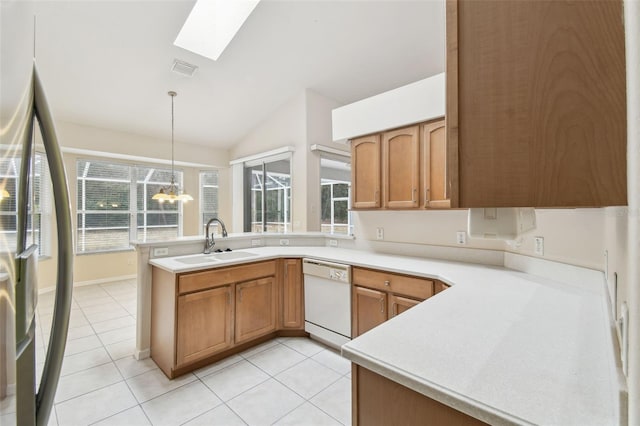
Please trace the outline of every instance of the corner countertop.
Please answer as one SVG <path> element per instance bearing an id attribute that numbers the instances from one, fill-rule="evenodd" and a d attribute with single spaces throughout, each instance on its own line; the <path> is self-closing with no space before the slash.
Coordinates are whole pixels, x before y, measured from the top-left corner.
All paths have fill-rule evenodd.
<path id="1" fill-rule="evenodd" d="M 607 292 L 602 272 L 550 263 L 550 267 L 561 272 L 556 280 L 499 267 L 372 253 L 366 251 L 325 247 L 260 247 L 240 251 L 255 253 L 254 257 L 202 266 L 180 264 L 173 258 L 151 259 L 150 264 L 175 273 L 185 272 L 282 257 L 305 257 L 438 279 L 453 286 L 344 345 L 341 352 L 351 361 L 429 397 L 491 424 L 620 425 L 620 395 L 625 389 L 618 364 Z"/>

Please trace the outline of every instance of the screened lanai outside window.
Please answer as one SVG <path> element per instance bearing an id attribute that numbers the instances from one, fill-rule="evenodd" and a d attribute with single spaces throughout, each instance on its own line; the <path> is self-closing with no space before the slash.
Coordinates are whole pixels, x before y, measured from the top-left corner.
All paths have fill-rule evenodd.
<path id="1" fill-rule="evenodd" d="M 291 184 L 290 159 L 286 158 L 252 165 L 245 165 L 245 232 L 266 232 L 283 233 L 291 231 Z"/>
<path id="2" fill-rule="evenodd" d="M 151 198 L 157 193 L 161 187 L 169 185 L 171 178 L 171 170 L 137 166 L 136 170 L 137 180 L 136 184 L 137 212 L 137 234 L 135 239 L 139 241 L 155 241 L 177 237 L 181 235 L 180 224 L 180 203 L 159 202 Z M 175 172 L 175 178 L 179 184 L 182 180 L 182 172 Z"/>
<path id="3" fill-rule="evenodd" d="M 200 228 L 204 235 L 204 227 L 210 219 L 218 217 L 219 213 L 218 200 L 218 191 L 219 187 L 218 182 L 218 170 L 200 172 Z M 210 232 L 219 233 L 218 225 L 215 221 L 210 228 Z"/>
<path id="4" fill-rule="evenodd" d="M 77 165 L 77 253 L 117 250 L 129 248 L 131 211 L 130 206 L 131 182 L 131 166 L 86 160 L 78 160 Z"/>
<path id="5" fill-rule="evenodd" d="M 130 249 L 130 240 L 143 241 L 154 241 L 178 237 L 182 234 L 181 203 L 161 203 L 151 198 L 161 187 L 169 184 L 171 177 L 171 169 L 122 164 L 90 160 L 77 160 L 77 253 L 86 253 L 123 250 Z M 182 172 L 175 172 L 176 181 L 180 186 L 182 182 Z"/>
<path id="6" fill-rule="evenodd" d="M 50 179 L 46 157 L 42 154 L 35 154 L 32 165 L 31 190 L 29 197 L 27 227 L 27 245 L 37 244 L 40 257 L 50 255 L 51 229 L 50 229 L 52 205 Z M 17 235 L 17 198 L 21 158 L 17 157 L 2 157 L 0 161 L 0 189 L 4 189 L 9 193 L 9 197 L 3 198 L 0 204 L 0 238 L 5 246 L 15 248 Z"/>
<path id="7" fill-rule="evenodd" d="M 349 211 L 350 199 L 350 185 L 351 177 L 349 157 L 342 159 L 334 155 L 328 157 L 321 153 L 321 168 L 320 172 L 321 180 L 321 232 L 336 234 L 353 234 L 353 227 L 351 219 L 351 212 Z"/>

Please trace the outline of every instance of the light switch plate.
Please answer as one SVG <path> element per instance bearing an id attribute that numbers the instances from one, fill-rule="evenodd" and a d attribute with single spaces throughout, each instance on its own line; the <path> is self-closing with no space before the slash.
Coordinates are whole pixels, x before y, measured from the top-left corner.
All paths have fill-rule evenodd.
<path id="1" fill-rule="evenodd" d="M 456 240 L 457 244 L 464 245 L 466 244 L 466 232 L 464 231 L 458 231 L 456 234 Z"/>
<path id="2" fill-rule="evenodd" d="M 251 241 L 252 247 L 255 247 L 263 245 L 261 244 L 261 240 L 259 239 L 252 239 Z"/>
<path id="3" fill-rule="evenodd" d="M 377 229 L 376 227 L 376 239 L 379 240 L 384 240 L 384 230 L 382 227 L 378 227 Z"/>
<path id="4" fill-rule="evenodd" d="M 331 239 L 328 241 L 329 245 L 329 246 L 333 247 L 337 247 L 338 245 L 338 241 L 335 239 Z"/>
<path id="5" fill-rule="evenodd" d="M 280 239 L 279 243 L 281 247 L 282 246 L 288 246 L 289 244 L 289 240 L 287 239 Z"/>

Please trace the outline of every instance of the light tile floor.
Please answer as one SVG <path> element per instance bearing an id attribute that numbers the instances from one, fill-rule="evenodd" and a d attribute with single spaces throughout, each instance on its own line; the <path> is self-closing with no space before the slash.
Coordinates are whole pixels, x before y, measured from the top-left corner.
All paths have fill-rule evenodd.
<path id="1" fill-rule="evenodd" d="M 173 380 L 168 380 L 151 359 L 136 361 L 132 355 L 135 345 L 136 294 L 135 280 L 75 288 L 66 353 L 50 425 L 75 426 L 92 424 L 125 426 L 145 425 L 348 425 L 351 421 L 351 386 L 350 363 L 337 353 L 321 344 L 306 338 L 278 338 Z M 38 307 L 37 354 L 38 377 L 42 369 L 53 309 L 53 293 L 40 295 Z"/>

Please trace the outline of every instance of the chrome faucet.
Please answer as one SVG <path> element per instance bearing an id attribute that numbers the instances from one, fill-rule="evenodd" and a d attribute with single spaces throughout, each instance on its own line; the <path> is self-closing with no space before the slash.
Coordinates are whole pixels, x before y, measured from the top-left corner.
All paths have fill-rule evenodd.
<path id="1" fill-rule="evenodd" d="M 228 234 L 224 223 L 220 219 L 216 218 L 212 218 L 207 222 L 205 231 L 204 254 L 210 254 L 212 249 L 215 245 L 213 234 L 210 235 L 209 230 L 210 224 L 213 222 L 217 222 L 221 225 L 222 229 L 222 237 L 227 237 Z"/>

